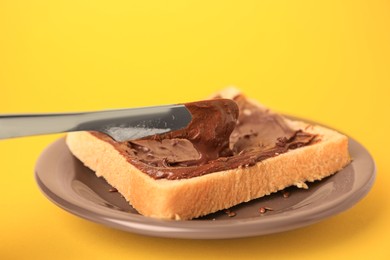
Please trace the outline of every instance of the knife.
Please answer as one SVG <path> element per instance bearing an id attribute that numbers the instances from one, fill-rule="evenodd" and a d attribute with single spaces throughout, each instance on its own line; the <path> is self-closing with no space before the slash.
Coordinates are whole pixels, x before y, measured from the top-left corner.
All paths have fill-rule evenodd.
<path id="1" fill-rule="evenodd" d="M 10 138 L 34 135 L 79 131 L 99 131 L 107 134 L 117 141 L 122 141 L 140 138 L 156 134 L 164 133 L 184 128 L 191 122 L 192 118 L 191 114 L 184 105 L 179 104 L 177 105 L 170 105 L 147 107 L 90 112 L 68 113 L 30 114 L 14 114 L 0 115 L 0 139 Z"/>

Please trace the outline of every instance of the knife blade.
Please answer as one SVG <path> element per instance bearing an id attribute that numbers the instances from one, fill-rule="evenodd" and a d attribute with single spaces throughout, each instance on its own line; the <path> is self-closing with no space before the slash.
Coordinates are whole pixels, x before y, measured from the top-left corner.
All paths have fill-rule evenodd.
<path id="1" fill-rule="evenodd" d="M 122 141 L 140 138 L 156 134 L 164 133 L 184 128 L 191 122 L 192 118 L 191 114 L 185 106 L 181 104 L 169 105 L 135 108 L 112 110 L 108 110 L 88 112 L 68 113 L 30 114 L 14 114 L 0 115 L 0 139 L 46 134 L 59 133 L 77 131 L 99 131 L 107 134 L 117 141 Z"/>

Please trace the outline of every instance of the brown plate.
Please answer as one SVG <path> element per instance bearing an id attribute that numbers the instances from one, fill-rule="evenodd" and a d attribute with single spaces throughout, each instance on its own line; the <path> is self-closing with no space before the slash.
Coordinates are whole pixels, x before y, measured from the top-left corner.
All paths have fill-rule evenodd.
<path id="1" fill-rule="evenodd" d="M 42 154 L 37 163 L 35 171 L 36 180 L 41 190 L 49 199 L 60 207 L 78 216 L 112 227 L 127 231 L 151 236 L 202 239 L 210 239 L 244 237 L 268 234 L 285 231 L 309 225 L 346 210 L 351 207 L 366 195 L 374 183 L 375 175 L 375 165 L 372 158 L 364 147 L 354 140 L 350 139 L 350 152 L 354 162 L 338 173 L 319 182 L 309 183 L 309 189 L 287 188 L 290 196 L 285 198 L 281 192 L 235 206 L 229 210 L 235 213 L 234 217 L 222 211 L 198 219 L 187 221 L 175 221 L 161 220 L 145 217 L 139 214 L 116 192 L 110 192 L 111 187 L 104 179 L 96 177 L 94 173 L 71 154 L 65 143 L 65 139 L 61 138 L 49 146 Z M 272 208 L 261 215 L 258 210 L 263 207 Z"/>

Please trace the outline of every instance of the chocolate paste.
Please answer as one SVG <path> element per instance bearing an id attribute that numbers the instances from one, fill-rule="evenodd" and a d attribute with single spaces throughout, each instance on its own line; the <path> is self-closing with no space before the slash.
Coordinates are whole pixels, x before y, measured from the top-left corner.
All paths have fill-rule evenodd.
<path id="1" fill-rule="evenodd" d="M 234 97 L 234 101 L 226 99 L 217 99 L 186 104 L 193 117 L 188 127 L 184 129 L 136 140 L 119 143 L 114 141 L 109 137 L 103 134 L 95 133 L 98 137 L 111 143 L 132 164 L 140 170 L 155 179 L 168 179 L 172 180 L 196 177 L 214 172 L 244 167 L 249 167 L 263 160 L 309 144 L 311 143 L 315 136 L 300 130 L 293 129 L 287 125 L 283 117 L 266 109 L 248 102 L 245 97 L 241 96 Z"/>

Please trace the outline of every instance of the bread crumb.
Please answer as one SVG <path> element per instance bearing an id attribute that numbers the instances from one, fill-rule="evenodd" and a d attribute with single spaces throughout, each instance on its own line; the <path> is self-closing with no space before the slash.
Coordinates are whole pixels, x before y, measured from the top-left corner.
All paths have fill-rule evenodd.
<path id="1" fill-rule="evenodd" d="M 236 212 L 232 211 L 228 210 L 230 209 L 225 209 L 224 211 L 229 217 L 233 217 L 236 216 Z"/>
<path id="2" fill-rule="evenodd" d="M 286 198 L 290 197 L 290 192 L 286 191 L 283 191 L 282 194 L 284 198 Z"/>
<path id="3" fill-rule="evenodd" d="M 294 184 L 296 187 L 304 189 L 308 189 L 309 188 L 307 184 L 304 182 L 298 182 Z"/>
<path id="4" fill-rule="evenodd" d="M 249 116 L 252 114 L 251 110 L 247 109 L 244 109 L 243 112 L 244 115 Z"/>

